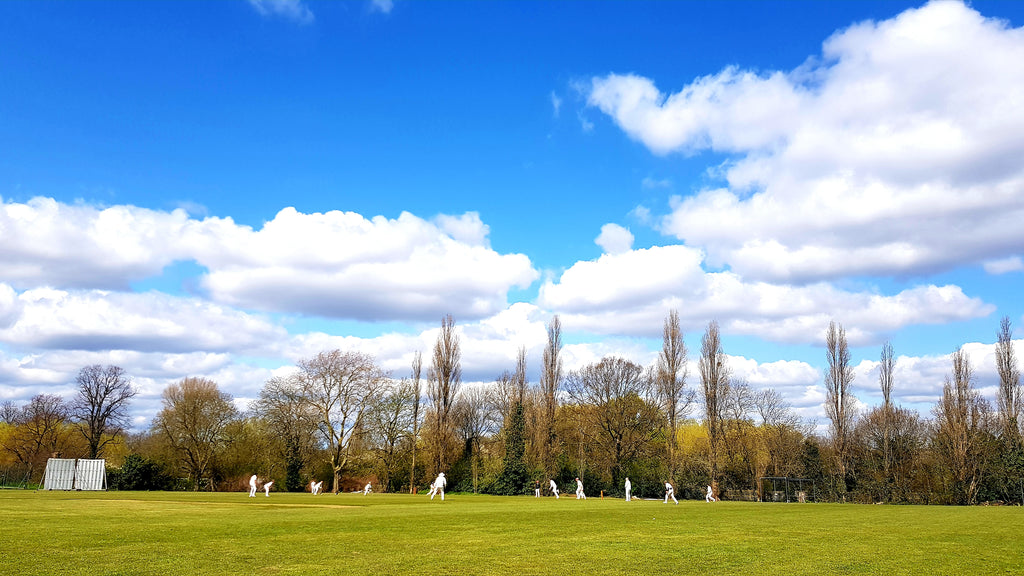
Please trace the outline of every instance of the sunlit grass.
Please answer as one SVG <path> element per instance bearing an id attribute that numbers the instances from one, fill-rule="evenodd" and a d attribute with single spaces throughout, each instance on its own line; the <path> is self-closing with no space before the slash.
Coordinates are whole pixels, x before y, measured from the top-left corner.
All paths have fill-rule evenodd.
<path id="1" fill-rule="evenodd" d="M 682 502 L 677 506 L 656 501 L 625 502 L 609 499 L 498 497 L 450 494 L 445 502 L 422 495 L 322 495 L 274 493 L 249 499 L 246 493 L 180 493 L 0 491 L 0 574 L 621 574 L 995 574 L 1024 572 L 1024 508 L 783 504 Z"/>

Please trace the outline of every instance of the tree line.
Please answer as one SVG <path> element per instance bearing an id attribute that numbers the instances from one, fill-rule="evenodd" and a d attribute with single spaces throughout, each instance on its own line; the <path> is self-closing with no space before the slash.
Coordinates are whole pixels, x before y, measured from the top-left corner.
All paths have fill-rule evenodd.
<path id="1" fill-rule="evenodd" d="M 256 400 L 243 412 L 211 379 L 190 377 L 166 387 L 161 409 L 145 432 L 127 433 L 129 401 L 137 394 L 127 373 L 117 366 L 87 366 L 78 373 L 74 399 L 40 394 L 21 407 L 7 401 L 0 406 L 0 468 L 20 470 L 37 480 L 49 456 L 108 458 L 110 486 L 123 489 L 241 490 L 253 472 L 289 491 L 303 491 L 310 482 L 324 480 L 334 493 L 360 488 L 369 480 L 381 491 L 412 492 L 423 490 L 438 472 L 446 472 L 450 490 L 498 494 L 526 494 L 553 478 L 562 487 L 581 477 L 590 493 L 620 494 L 626 476 L 631 479 L 635 496 L 661 496 L 665 480 L 674 483 L 678 495 L 699 499 L 708 484 L 724 499 L 771 499 L 761 477 L 804 478 L 819 500 L 907 503 L 1021 502 L 1024 498 L 1024 453 L 1020 417 L 1023 401 L 1009 318 L 1003 318 L 997 335 L 996 358 L 1000 382 L 995 407 L 978 392 L 969 358 L 962 349 L 953 353 L 942 396 L 927 417 L 893 402 L 895 355 L 888 342 L 881 349 L 878 380 L 884 403 L 858 414 L 852 390 L 854 374 L 844 329 L 833 321 L 826 332 L 825 410 L 830 426 L 820 435 L 814 423 L 803 421 L 775 389 L 756 390 L 732 374 L 716 321 L 707 324 L 693 375 L 677 312 L 671 310 L 664 322 L 662 350 L 651 367 L 612 355 L 572 371 L 562 370 L 562 328 L 557 315 L 548 324 L 539 382 L 528 382 L 526 349 L 519 348 L 515 364 L 487 385 L 463 385 L 460 340 L 453 317 L 446 316 L 428 358 L 416 351 L 407 376 L 398 378 L 382 369 L 372 356 L 357 351 L 327 350 L 297 362 L 294 373 L 266 380 Z"/>

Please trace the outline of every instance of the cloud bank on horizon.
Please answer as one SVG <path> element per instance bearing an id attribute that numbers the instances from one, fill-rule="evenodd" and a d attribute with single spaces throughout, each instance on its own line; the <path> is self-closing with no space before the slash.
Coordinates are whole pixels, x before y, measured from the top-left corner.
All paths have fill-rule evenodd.
<path id="1" fill-rule="evenodd" d="M 616 70 L 582 82 L 579 108 L 557 88 L 538 95 L 537 118 L 581 123 L 585 138 L 609 129 L 640 144 L 648 156 L 670 160 L 715 157 L 706 164 L 707 178 L 689 192 L 676 178 L 645 176 L 638 187 L 664 204 L 639 205 L 632 216 L 658 240 L 641 245 L 637 227 L 600 221 L 587 238 L 551 237 L 551 242 L 599 247 L 601 254 L 542 268 L 539 254 L 515 246 L 512 233 L 545 234 L 524 224 L 483 220 L 480 212 L 415 214 L 403 207 L 383 209 L 396 217 L 346 210 L 311 212 L 284 204 L 260 226 L 243 225 L 229 216 L 195 216 L 183 209 L 66 201 L 43 195 L 17 200 L 0 197 L 0 400 L 24 401 L 36 393 L 71 394 L 74 374 L 88 363 L 119 364 L 132 374 L 141 392 L 134 409 L 138 428 L 148 425 L 166 385 L 187 376 L 209 376 L 244 405 L 267 379 L 320 350 L 338 347 L 371 353 L 398 378 L 406 374 L 414 351 L 431 349 L 441 315 L 452 313 L 461 330 L 465 379 L 485 383 L 512 366 L 520 345 L 537 366 L 550 317 L 559 314 L 569 338 L 564 353 L 568 370 L 616 353 L 647 365 L 656 358 L 663 319 L 676 308 L 691 341 L 715 318 L 726 335 L 746 342 L 744 351 L 729 357 L 735 374 L 757 388 L 775 387 L 808 419 L 822 417 L 821 361 L 807 360 L 805 350 L 819 346 L 830 319 L 843 323 L 852 345 L 866 348 L 857 366 L 856 392 L 862 404 L 877 403 L 877 345 L 899 333 L 988 321 L 994 336 L 998 315 L 1022 316 L 1009 300 L 1019 291 L 1024 251 L 1024 207 L 1024 30 L 958 2 L 933 2 L 884 20 L 858 22 L 823 39 L 822 50 L 791 70 L 766 70 L 742 64 L 710 71 L 668 94 L 656 87 L 667 80 Z M 925 411 L 941 392 L 949 351 L 963 343 L 972 356 L 983 391 L 991 395 L 995 372 L 990 339 L 977 342 L 939 340 L 928 353 L 897 357 L 897 397 Z M 321 22 L 303 1 L 249 0 L 256 13 L 311 28 Z M 996 278 L 1011 284 L 1002 298 L 978 287 Z M 375 0 L 367 10 L 393 16 L 403 7 Z M 168 272 L 183 264 L 196 270 L 176 285 Z"/>

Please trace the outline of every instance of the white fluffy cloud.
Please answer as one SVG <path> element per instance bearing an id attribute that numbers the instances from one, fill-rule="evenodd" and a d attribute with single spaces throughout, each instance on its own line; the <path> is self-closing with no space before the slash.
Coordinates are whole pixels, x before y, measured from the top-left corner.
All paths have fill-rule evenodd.
<path id="1" fill-rule="evenodd" d="M 365 320 L 396 319 L 433 320 L 448 312 L 459 318 L 482 318 L 505 308 L 507 291 L 513 286 L 527 287 L 538 277 L 527 256 L 519 254 L 502 255 L 492 250 L 486 242 L 487 229 L 473 213 L 458 218 L 441 217 L 435 224 L 404 212 L 395 220 L 379 216 L 369 220 L 358 214 L 335 211 L 305 215 L 288 207 L 259 230 L 236 226 L 231 221 L 219 221 L 200 242 L 210 241 L 216 245 L 196 249 L 196 259 L 210 270 L 202 282 L 213 299 L 240 307 Z"/>
<path id="2" fill-rule="evenodd" d="M 734 155 L 724 170 L 729 187 L 677 199 L 661 230 L 707 250 L 710 263 L 728 266 L 748 278 L 807 282 L 853 274 L 913 274 L 1019 255 L 1024 246 L 1024 184 L 1024 109 L 1019 104 L 1020 85 L 1024 85 L 1024 32 L 998 20 L 986 19 L 960 2 L 934 2 L 886 21 L 862 23 L 837 33 L 824 43 L 822 56 L 792 71 L 759 73 L 732 68 L 696 80 L 675 94 L 664 95 L 648 78 L 616 74 L 593 79 L 587 101 L 607 114 L 630 136 L 658 154 L 714 150 Z"/>
<path id="3" fill-rule="evenodd" d="M 103 209 L 84 205 L 66 205 L 49 198 L 36 197 L 26 203 L 0 202 L 0 266 L 3 270 L 2 281 L 18 288 L 33 288 L 41 285 L 125 289 L 130 282 L 158 274 L 168 264 L 187 255 L 173 240 L 188 235 L 198 222 L 190 219 L 185 211 L 162 212 L 129 206 L 116 206 Z"/>
<path id="4" fill-rule="evenodd" d="M 237 396 L 241 394 L 257 394 L 260 387 L 269 375 L 267 370 L 233 362 L 231 355 L 222 353 L 197 352 L 185 353 L 153 353 L 119 350 L 81 351 L 48 351 L 22 355 L 15 355 L 0 349 L 0 401 L 9 400 L 21 405 L 37 394 L 57 394 L 69 401 L 76 394 L 74 379 L 80 369 L 93 364 L 118 365 L 131 377 L 138 394 L 130 403 L 134 427 L 140 429 L 146 428 L 161 406 L 161 396 L 165 387 L 187 376 L 208 376 L 218 382 L 222 390 Z"/>
<path id="5" fill-rule="evenodd" d="M 531 371 L 539 370 L 540 354 L 546 342 L 546 324 L 551 317 L 533 304 L 517 303 L 494 316 L 474 322 L 460 322 L 456 318 L 456 331 L 460 335 L 463 373 L 465 381 L 490 381 L 506 370 L 514 369 L 518 347 L 526 347 Z M 373 355 L 384 368 L 391 371 L 396 378 L 409 376 L 414 353 L 419 350 L 423 356 L 423 378 L 440 328 L 432 327 L 415 333 L 391 333 L 371 338 L 332 335 L 320 332 L 298 335 L 290 340 L 285 351 L 286 357 L 293 361 L 314 355 L 322 350 L 335 348 L 355 350 Z"/>
<path id="6" fill-rule="evenodd" d="M 0 283 L 0 330 L 6 329 L 20 317 L 22 309 L 22 305 L 15 290 L 10 286 L 6 284 Z"/>
<path id="7" fill-rule="evenodd" d="M 595 243 L 599 245 L 606 254 L 619 254 L 631 250 L 635 238 L 629 230 L 619 225 L 613 223 L 609 223 L 602 226 L 599 236 L 595 239 Z"/>
<path id="8" fill-rule="evenodd" d="M 895 365 L 893 395 L 898 404 L 917 410 L 924 416 L 929 416 L 930 411 L 941 397 L 944 383 L 951 373 L 952 367 L 951 354 L 916 356 L 897 355 Z M 974 387 L 995 406 L 995 399 L 999 383 L 995 357 L 995 345 L 990 343 L 971 342 L 963 345 L 962 349 L 967 355 L 974 371 Z M 879 372 L 879 362 L 866 360 L 859 363 L 855 368 L 854 392 L 860 400 L 870 405 L 879 405 L 882 401 L 878 380 Z M 1024 352 L 1024 340 L 1013 340 L 1015 354 L 1019 362 Z"/>
<path id="9" fill-rule="evenodd" d="M 164 267 L 176 261 L 194 261 L 208 269 L 201 283 L 215 301 L 246 308 L 368 320 L 389 319 L 434 319 L 450 312 L 461 318 L 484 318 L 505 308 L 508 289 L 529 286 L 538 276 L 525 254 L 497 254 L 487 242 L 489 230 L 475 212 L 457 216 L 441 215 L 431 222 L 405 212 L 394 220 L 379 216 L 369 219 L 351 212 L 301 213 L 287 207 L 259 229 L 237 224 L 230 218 L 191 219 L 184 210 L 164 212 L 123 205 L 106 208 L 66 205 L 43 197 L 24 203 L 0 203 L 0 264 L 4 271 L 3 281 L 20 290 L 39 287 L 127 289 L 131 282 L 158 275 Z M 0 312 L 6 308 L 0 294 Z"/>
<path id="10" fill-rule="evenodd" d="M 180 298 L 154 292 L 141 294 L 100 291 L 68 291 L 41 288 L 25 291 L 18 296 L 18 315 L 7 328 L 0 329 L 0 341 L 23 348 L 94 351 L 105 350 L 129 350 L 145 352 L 252 351 L 264 347 L 266 343 L 284 339 L 287 335 L 285 330 L 263 318 L 193 298 Z M 4 292 L 4 285 L 0 284 L 0 295 Z"/>
<path id="11" fill-rule="evenodd" d="M 702 330 L 709 320 L 716 319 L 727 333 L 754 335 L 771 341 L 791 343 L 819 343 L 830 319 L 836 319 L 845 325 L 851 345 L 875 342 L 881 335 L 909 325 L 939 323 L 982 317 L 992 312 L 993 307 L 976 298 L 968 298 L 958 286 L 917 286 L 889 296 L 869 291 L 855 292 L 842 290 L 826 283 L 795 286 L 746 281 L 734 272 L 706 272 L 702 266 L 702 252 L 686 246 L 672 245 L 604 255 L 593 261 L 581 261 L 566 270 L 557 281 L 549 280 L 541 287 L 539 301 L 542 306 L 561 314 L 567 328 L 605 334 L 658 335 L 668 310 L 677 309 L 686 330 Z"/>

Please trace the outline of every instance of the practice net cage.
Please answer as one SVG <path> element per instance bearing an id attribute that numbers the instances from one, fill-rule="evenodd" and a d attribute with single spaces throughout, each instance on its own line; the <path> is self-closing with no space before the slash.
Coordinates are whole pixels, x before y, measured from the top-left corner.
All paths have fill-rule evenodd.
<path id="1" fill-rule="evenodd" d="M 817 502 L 816 484 L 813 479 L 786 477 L 761 477 L 759 480 L 763 502 Z"/>
<path id="2" fill-rule="evenodd" d="M 105 490 L 107 486 L 105 459 L 72 459 L 50 458 L 47 463 L 43 478 L 43 490 Z"/>

